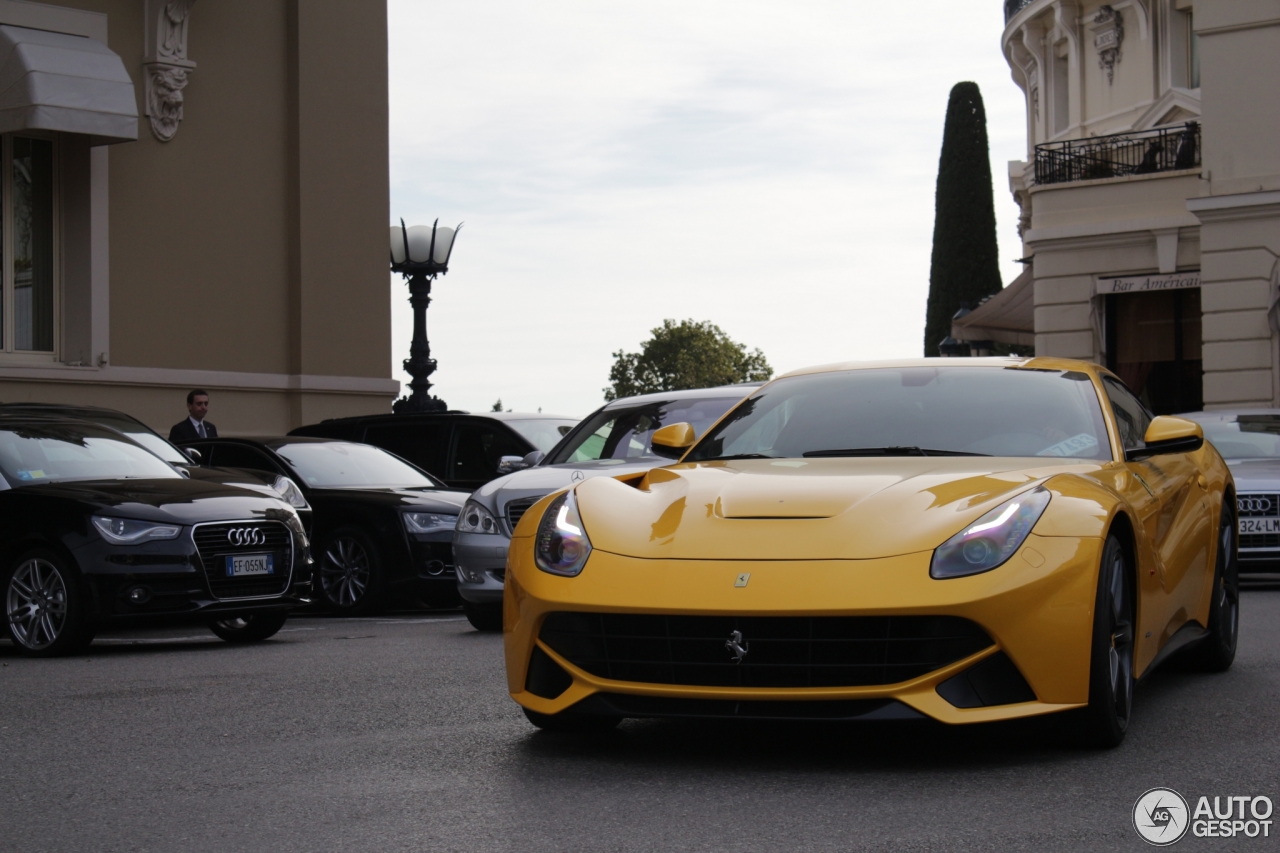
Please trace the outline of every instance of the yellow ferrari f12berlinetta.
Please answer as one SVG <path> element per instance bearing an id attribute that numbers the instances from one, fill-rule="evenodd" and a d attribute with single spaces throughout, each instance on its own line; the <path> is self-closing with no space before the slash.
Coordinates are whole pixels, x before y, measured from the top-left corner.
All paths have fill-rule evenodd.
<path id="1" fill-rule="evenodd" d="M 600 730 L 632 717 L 671 717 L 854 720 L 928 718 L 956 725 L 1068 711 L 1079 734 L 1101 747 L 1120 743 L 1130 722 L 1134 682 L 1176 652 L 1206 670 L 1225 670 L 1234 658 L 1238 634 L 1237 521 L 1232 474 L 1194 421 L 1152 414 L 1117 377 L 1090 362 L 1036 359 L 936 359 L 831 365 L 792 372 L 756 390 L 698 438 L 688 424 L 662 424 L 645 451 L 680 460 L 642 474 L 592 479 L 546 497 L 519 520 L 509 554 L 504 605 L 504 639 L 509 692 L 537 727 L 566 730 Z"/>

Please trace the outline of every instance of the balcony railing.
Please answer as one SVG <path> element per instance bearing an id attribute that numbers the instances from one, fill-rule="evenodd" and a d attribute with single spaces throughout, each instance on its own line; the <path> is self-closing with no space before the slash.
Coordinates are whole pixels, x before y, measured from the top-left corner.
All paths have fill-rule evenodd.
<path id="1" fill-rule="evenodd" d="M 1198 122 L 1189 122 L 1182 128 L 1164 128 L 1098 137 L 1040 144 L 1035 148 L 1035 180 L 1037 184 L 1049 184 L 1147 174 L 1196 168 L 1201 165 L 1200 137 L 1201 129 Z"/>
<path id="2" fill-rule="evenodd" d="M 1005 0 L 1004 4 L 1005 18 L 1006 24 L 1019 12 L 1024 8 L 1036 0 Z"/>

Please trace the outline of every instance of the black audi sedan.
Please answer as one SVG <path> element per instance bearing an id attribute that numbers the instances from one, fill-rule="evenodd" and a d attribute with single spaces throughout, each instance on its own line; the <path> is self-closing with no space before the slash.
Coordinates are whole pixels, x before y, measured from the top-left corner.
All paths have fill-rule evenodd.
<path id="1" fill-rule="evenodd" d="M 183 443 L 198 450 L 209 465 L 289 476 L 298 484 L 313 513 L 312 536 L 316 564 L 316 600 L 337 615 L 368 615 L 389 603 L 455 606 L 459 603 L 452 551 L 453 529 L 468 492 L 452 491 L 430 474 L 389 452 L 370 445 L 331 439 L 288 436 L 263 439 L 222 438 Z"/>
<path id="2" fill-rule="evenodd" d="M 207 624 L 219 637 L 232 642 L 264 640 L 280 630 L 292 608 L 308 603 L 312 583 L 307 539 L 297 513 L 282 499 L 215 482 L 192 480 L 116 430 L 78 420 L 0 415 L 0 581 L 7 634 L 22 654 L 53 657 L 80 651 L 103 627 L 182 623 Z"/>
<path id="3" fill-rule="evenodd" d="M 296 484 L 287 477 L 279 474 L 254 476 L 248 472 L 216 468 L 203 464 L 198 451 L 183 451 L 133 416 L 120 411 L 101 407 L 33 402 L 0 403 L 0 416 L 19 415 L 42 417 L 72 418 L 92 422 L 116 430 L 192 478 L 245 488 L 271 495 L 277 495 L 294 507 L 309 535 L 311 527 L 311 511 Z"/>

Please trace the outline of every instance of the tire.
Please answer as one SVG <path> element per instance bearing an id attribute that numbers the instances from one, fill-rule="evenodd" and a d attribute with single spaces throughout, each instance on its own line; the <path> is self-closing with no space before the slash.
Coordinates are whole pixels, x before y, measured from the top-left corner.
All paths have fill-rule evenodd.
<path id="1" fill-rule="evenodd" d="M 1109 536 L 1104 545 L 1095 604 L 1090 661 L 1089 704 L 1077 714 L 1076 733 L 1084 745 L 1096 748 L 1114 748 L 1123 741 L 1131 716 L 1134 683 L 1133 666 L 1135 614 L 1132 575 L 1123 546 L 1115 536 Z"/>
<path id="2" fill-rule="evenodd" d="M 92 642 L 93 632 L 86 599 L 81 588 L 78 574 L 62 556 L 45 549 L 36 549 L 22 554 L 2 572 L 0 581 L 5 609 L 5 629 L 20 654 L 32 657 L 53 657 L 74 654 L 83 650 Z"/>
<path id="3" fill-rule="evenodd" d="M 522 708 L 524 714 L 530 723 L 544 731 L 550 732 L 583 734 L 608 732 L 614 730 L 621 721 L 620 717 L 590 715 L 578 715 L 567 713 L 552 715 L 543 714 Z"/>
<path id="4" fill-rule="evenodd" d="M 485 632 L 500 632 L 503 628 L 503 613 L 501 605 L 482 605 L 463 600 L 462 605 L 466 616 L 471 625 L 478 631 Z"/>
<path id="5" fill-rule="evenodd" d="M 1218 552 L 1213 580 L 1213 588 L 1208 623 L 1208 635 L 1187 652 L 1186 661 L 1192 668 L 1207 672 L 1224 672 L 1230 668 L 1236 654 L 1239 626 L 1239 579 L 1238 574 L 1237 523 L 1232 507 L 1233 501 L 1229 498 L 1224 502 L 1220 523 Z"/>
<path id="6" fill-rule="evenodd" d="M 319 552 L 313 579 L 316 601 L 337 616 L 363 616 L 376 612 L 383 600 L 383 572 L 379 554 L 369 537 L 357 527 L 343 527 L 334 531 L 326 537 Z"/>
<path id="7" fill-rule="evenodd" d="M 227 642 L 235 644 L 263 641 L 273 636 L 283 627 L 288 617 L 287 611 L 255 614 L 234 619 L 209 622 L 209 629 L 216 635 Z"/>

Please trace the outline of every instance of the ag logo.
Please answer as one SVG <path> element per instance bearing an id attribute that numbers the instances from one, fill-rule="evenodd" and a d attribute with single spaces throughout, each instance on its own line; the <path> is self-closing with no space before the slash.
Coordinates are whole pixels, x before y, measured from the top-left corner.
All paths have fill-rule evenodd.
<path id="1" fill-rule="evenodd" d="M 1145 841 L 1156 846 L 1167 846 L 1176 843 L 1186 834 L 1190 823 L 1187 803 L 1181 795 L 1171 789 L 1163 788 L 1153 788 L 1144 793 L 1135 803 L 1132 817 L 1134 828 Z"/>

